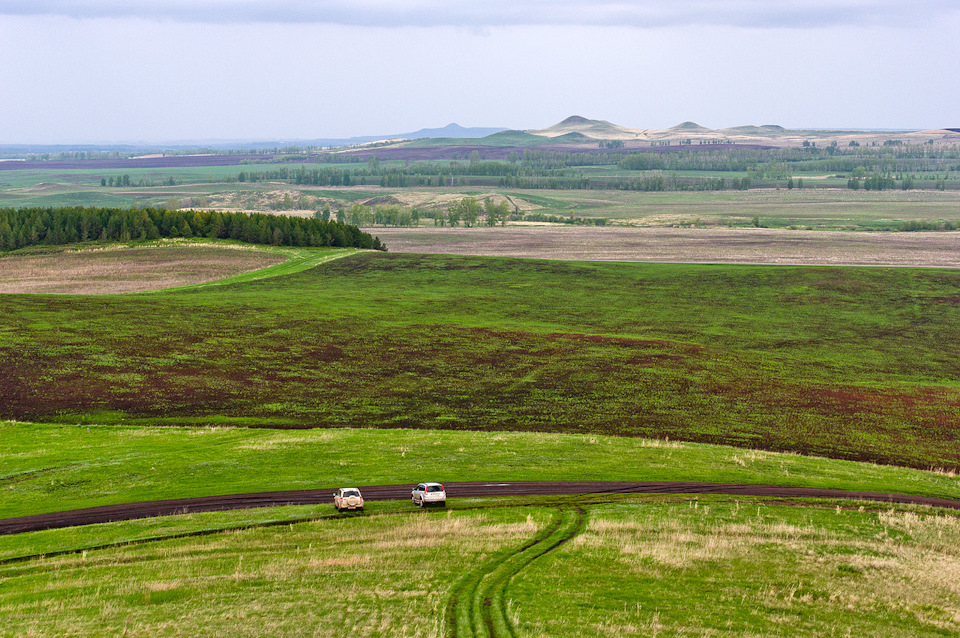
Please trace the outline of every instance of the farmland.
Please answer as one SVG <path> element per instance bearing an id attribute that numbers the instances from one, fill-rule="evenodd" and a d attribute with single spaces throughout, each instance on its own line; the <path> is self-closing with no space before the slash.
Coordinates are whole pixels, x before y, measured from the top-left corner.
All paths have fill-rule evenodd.
<path id="1" fill-rule="evenodd" d="M 752 229 L 633 227 L 620 226 L 592 227 L 553 224 L 523 226 L 464 228 L 376 228 L 377 235 L 396 253 L 449 254 L 563 260 L 598 260 L 613 261 L 800 265 L 821 266 L 898 266 L 955 268 L 960 266 L 960 233 L 862 233 L 756 228 Z"/>
<path id="2" fill-rule="evenodd" d="M 165 247 L 161 250 L 148 247 L 126 247 L 119 245 L 81 251 L 60 251 L 29 255 L 15 259 L 0 260 L 0 293 L 113 294 L 178 287 L 225 279 L 245 272 L 259 270 L 287 261 L 284 255 L 224 244 L 220 246 L 185 245 Z"/>
<path id="3" fill-rule="evenodd" d="M 181 157 L 0 165 L 0 207 L 89 205 L 245 210 L 357 220 L 383 238 L 391 253 L 263 245 L 197 238 L 31 247 L 0 256 L 0 420 L 0 487 L 3 518 L 127 502 L 359 485 L 554 480 L 678 481 L 825 488 L 960 498 L 960 389 L 957 385 L 960 199 L 951 147 L 818 150 L 716 146 L 698 157 L 684 148 L 657 149 L 655 159 L 558 141 L 541 149 L 513 131 L 514 148 L 423 143 L 335 158 L 283 152 L 211 159 Z M 440 636 L 725 635 L 946 635 L 960 630 L 957 514 L 928 507 L 836 500 L 676 494 L 461 498 L 452 492 L 448 511 L 418 512 L 402 501 L 371 501 L 365 514 L 336 515 L 328 504 L 200 513 L 0 536 L 0 634 L 168 635 L 215 634 Z M 481 215 L 468 226 L 449 213 L 468 196 L 480 202 Z M 884 190 L 852 189 L 853 158 L 867 163 L 856 179 L 893 180 Z M 509 216 L 485 219 L 485 198 L 512 207 Z"/>
<path id="4" fill-rule="evenodd" d="M 344 213 L 357 204 L 371 209 L 391 200 L 418 212 L 420 224 L 476 225 L 479 220 L 453 220 L 447 216 L 451 202 L 464 197 L 509 197 L 513 208 L 508 222 L 528 221 L 530 215 L 658 226 L 766 226 L 784 228 L 848 230 L 955 229 L 959 222 L 960 163 L 954 133 L 931 131 L 930 138 L 828 135 L 820 139 L 787 135 L 766 145 L 718 143 L 722 138 L 702 139 L 703 145 L 680 139 L 614 147 L 581 136 L 573 143 L 558 143 L 559 138 L 523 133 L 520 137 L 540 140 L 541 145 L 515 145 L 507 132 L 467 144 L 457 140 L 406 142 L 345 149 L 295 148 L 238 154 L 199 153 L 141 157 L 38 159 L 0 162 L 0 206 L 62 206 L 77 205 L 194 207 L 262 211 L 300 211 L 308 215 L 326 204 Z M 701 135 L 704 131 L 683 131 L 678 134 Z"/>

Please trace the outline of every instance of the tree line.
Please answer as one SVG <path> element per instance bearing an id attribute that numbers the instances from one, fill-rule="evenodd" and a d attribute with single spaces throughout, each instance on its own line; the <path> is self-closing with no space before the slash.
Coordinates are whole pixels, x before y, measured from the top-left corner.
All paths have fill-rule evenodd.
<path id="1" fill-rule="evenodd" d="M 713 190 L 744 190 L 756 185 L 787 179 L 803 173 L 833 173 L 840 177 L 864 177 L 868 174 L 912 174 L 923 180 L 947 179 L 950 172 L 960 171 L 960 148 L 924 145 L 861 147 L 841 147 L 834 143 L 821 147 L 814 145 L 795 148 L 752 148 L 692 149 L 617 153 L 615 157 L 608 153 L 526 150 L 520 155 L 514 152 L 505 160 L 485 160 L 474 151 L 469 160 L 388 162 L 369 157 L 365 166 L 343 167 L 278 166 L 270 169 L 242 170 L 235 179 L 241 182 L 286 181 L 300 185 L 328 186 L 375 185 L 392 188 L 457 186 L 469 183 L 468 177 L 478 177 L 477 182 L 511 188 L 542 189 Z M 586 176 L 576 168 L 612 164 L 623 170 L 640 173 L 636 176 Z M 661 174 L 682 171 L 732 172 L 741 174 L 733 178 L 665 177 Z M 119 176 L 111 182 L 117 185 L 128 185 Z"/>
<path id="2" fill-rule="evenodd" d="M 132 209 L 88 207 L 68 207 L 64 208 L 42 208 L 0 209 L 0 250 L 7 251 L 39 244 L 58 245 L 92 241 L 125 241 L 183 237 L 187 238 L 198 237 L 230 239 L 257 244 L 292 246 L 327 246 L 387 250 L 378 238 L 344 222 L 277 215 L 195 210 L 170 210 L 154 208 Z"/>

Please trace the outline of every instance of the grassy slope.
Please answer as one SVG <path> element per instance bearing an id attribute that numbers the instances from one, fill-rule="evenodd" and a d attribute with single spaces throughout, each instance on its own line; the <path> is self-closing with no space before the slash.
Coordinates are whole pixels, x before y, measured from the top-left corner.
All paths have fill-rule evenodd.
<path id="1" fill-rule="evenodd" d="M 721 446 L 590 435 L 496 433 L 408 430 L 309 430 L 287 431 L 227 428 L 160 428 L 117 426 L 71 426 L 7 423 L 0 426 L 5 448 L 0 457 L 0 518 L 124 502 L 276 490 L 333 488 L 344 485 L 413 484 L 423 480 L 456 481 L 487 480 L 663 480 L 774 484 L 917 494 L 960 499 L 960 479 L 940 473 L 788 454 L 779 454 Z"/>
<path id="2" fill-rule="evenodd" d="M 687 502 L 597 506 L 590 509 L 586 531 L 521 573 L 508 592 L 519 621 L 519 635 L 574 636 L 815 636 L 844 635 L 890 637 L 955 635 L 960 629 L 960 593 L 955 586 L 960 560 L 954 542 L 960 539 L 960 522 L 955 516 L 939 517 L 896 512 L 869 513 L 828 509 L 770 507 L 753 502 Z"/>
<path id="3" fill-rule="evenodd" d="M 6 416 L 23 420 L 99 423 L 398 427 L 585 432 L 665 437 L 929 467 L 959 465 L 957 364 L 960 346 L 957 295 L 960 274 L 954 271 L 569 263 L 481 258 L 376 254 L 345 258 L 290 276 L 172 293 L 94 298 L 7 295 L 0 339 L 0 397 Z"/>
<path id="4" fill-rule="evenodd" d="M 958 562 L 956 518 L 907 513 L 847 512 L 770 507 L 752 499 L 709 499 L 588 506 L 587 532 L 522 573 L 507 590 L 511 614 L 520 631 L 560 636 L 688 633 L 820 635 L 837 627 L 854 628 L 858 635 L 939 635 L 956 632 L 957 592 L 948 584 Z M 442 606 L 456 579 L 488 551 L 507 551 L 545 522 L 544 510 L 516 511 L 494 510 L 427 518 L 419 514 L 310 523 L 91 552 L 0 568 L 8 587 L 0 589 L 6 631 L 115 635 L 128 630 L 161 633 L 182 627 L 244 634 L 252 625 L 276 635 L 298 635 L 305 623 L 326 635 L 434 635 L 440 631 Z M 362 483 L 481 478 L 629 478 L 750 481 L 957 495 L 957 480 L 942 474 L 735 449 L 587 435 L 353 430 L 295 431 L 58 426 L 8 423 L 0 426 L 6 446 L 0 460 L 3 511 L 21 513 L 123 500 L 265 489 L 316 487 L 324 481 Z M 743 338 L 741 327 L 772 319 L 770 304 L 784 295 L 755 269 L 723 275 L 741 290 L 740 300 L 724 299 L 720 290 L 707 300 L 725 311 L 692 323 L 714 328 L 686 343 L 717 342 L 748 360 L 757 356 L 770 379 L 796 371 L 784 350 L 799 347 L 814 382 L 838 378 L 886 392 L 935 385 L 953 391 L 942 379 L 946 356 L 937 361 L 928 331 L 950 326 L 952 314 L 930 327 L 931 318 L 954 283 L 952 273 L 891 271 L 894 280 L 843 276 L 833 269 L 767 269 L 812 277 L 811 285 L 786 290 L 787 297 L 813 292 L 828 302 L 818 334 L 840 350 L 768 342 L 813 315 L 782 317 L 769 331 Z M 562 326 L 590 326 L 621 335 L 631 303 L 615 303 L 619 287 L 587 309 L 575 279 L 562 278 L 576 300 L 560 307 L 545 264 L 518 273 L 532 281 L 493 281 L 515 305 L 478 316 L 478 281 L 454 273 L 470 269 L 478 276 L 504 274 L 467 259 L 469 268 L 446 261 L 431 268 L 453 279 L 439 290 L 427 290 L 422 280 L 393 281 L 391 308 L 374 311 L 349 295 L 389 291 L 379 275 L 360 269 L 361 284 L 349 291 L 335 285 L 322 309 L 325 326 L 348 317 L 378 324 L 375 334 L 420 329 L 390 314 L 409 304 L 414 317 L 430 316 L 429 304 L 456 298 L 444 327 L 495 338 L 506 333 L 505 354 Z M 285 508 L 281 511 L 216 514 L 30 534 L 0 542 L 0 557 L 89 546 L 135 538 L 267 521 L 315 519 L 326 514 L 321 508 Z M 65 329 L 61 354 L 107 349 L 80 339 L 95 322 L 77 298 L 80 317 L 55 309 L 16 330 L 23 335 Z M 834 340 L 829 324 L 846 305 L 847 329 L 861 336 L 866 327 L 900 321 L 905 299 L 912 301 L 908 333 L 902 327 L 887 350 L 871 340 L 866 354 Z M 566 336 L 546 339 L 548 348 L 570 341 L 609 357 L 619 349 L 660 349 L 646 366 L 690 355 L 685 346 Z M 643 330 L 668 332 L 678 324 L 652 323 L 687 310 L 676 294 L 689 288 L 689 272 L 645 273 L 640 287 L 663 286 L 663 278 L 682 280 L 655 298 L 672 301 Z M 155 295 L 150 300 L 173 301 L 182 324 L 194 338 L 198 317 L 224 302 L 203 290 Z M 298 296 L 289 291 L 255 307 L 281 315 L 279 304 L 297 302 L 318 313 L 310 299 L 321 286 L 301 287 Z M 549 302 L 544 308 L 518 307 L 521 293 L 534 284 Z M 897 364 L 906 336 L 920 345 L 902 365 Z M 100 362 L 102 374 L 124 360 L 115 350 Z M 410 616 L 411 598 L 430 600 L 425 612 Z M 857 364 L 817 370 L 832 358 Z M 274 334 L 271 342 L 289 345 L 289 333 Z M 896 294 L 878 294 L 884 285 L 898 285 Z M 402 504 L 382 504 L 383 512 L 401 511 Z M 512 330 L 488 328 L 491 317 Z M 304 599 L 325 601 L 322 605 L 296 606 Z M 948 574 L 947 581 L 923 577 L 931 573 Z M 223 288 L 241 297 L 246 286 Z M 623 279 L 624 270 L 598 274 Z M 589 273 L 595 265 L 562 272 Z M 285 285 L 317 271 L 283 279 Z M 142 370 L 158 363 L 141 357 Z M 150 325 L 141 315 L 133 328 Z M 442 372 L 466 374 L 456 365 Z"/>
<path id="5" fill-rule="evenodd" d="M 535 533 L 550 514 L 524 510 L 501 510 L 446 516 L 367 517 L 242 531 L 214 536 L 156 542 L 144 546 L 122 547 L 20 564 L 0 565 L 0 615 L 4 620 L 0 635 L 134 635 L 335 636 L 437 636 L 448 590 L 466 567 Z"/>
<path id="6" fill-rule="evenodd" d="M 752 635 L 822 636 L 848 630 L 858 636 L 952 636 L 959 630 L 960 594 L 956 588 L 960 526 L 956 517 L 901 509 L 856 509 L 795 507 L 749 499 L 706 497 L 694 500 L 632 497 L 606 503 L 579 503 L 587 523 L 570 541 L 529 564 L 511 563 L 511 557 L 577 503 L 522 507 L 423 512 L 392 510 L 386 515 L 351 516 L 107 548 L 25 562 L 0 563 L 0 613 L 4 636 L 54 633 L 58 635 L 181 634 L 368 636 L 445 636 L 445 614 L 452 599 L 465 606 L 459 584 L 505 566 L 507 615 L 519 636 Z"/>

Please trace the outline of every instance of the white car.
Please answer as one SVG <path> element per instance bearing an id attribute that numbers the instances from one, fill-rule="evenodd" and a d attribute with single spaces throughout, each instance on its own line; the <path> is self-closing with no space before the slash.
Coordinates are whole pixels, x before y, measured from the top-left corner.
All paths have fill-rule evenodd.
<path id="1" fill-rule="evenodd" d="M 434 504 L 441 506 L 445 506 L 446 500 L 446 494 L 443 485 L 439 483 L 420 483 L 412 490 L 411 499 L 413 504 L 423 507 Z"/>
<path id="2" fill-rule="evenodd" d="M 333 495 L 334 507 L 339 511 L 346 510 L 354 510 L 358 509 L 362 511 L 364 508 L 364 500 L 358 488 L 339 488 Z"/>

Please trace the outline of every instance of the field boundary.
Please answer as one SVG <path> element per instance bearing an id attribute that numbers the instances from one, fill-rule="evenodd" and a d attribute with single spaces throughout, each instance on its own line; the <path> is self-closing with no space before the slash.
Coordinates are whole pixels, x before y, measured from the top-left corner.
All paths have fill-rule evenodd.
<path id="1" fill-rule="evenodd" d="M 288 258 L 282 263 L 224 278 L 191 285 L 138 292 L 133 294 L 143 295 L 194 290 L 216 286 L 244 283 L 264 279 L 295 274 L 308 270 L 333 260 L 357 254 L 359 249 L 338 249 L 334 254 L 312 250 L 295 249 L 291 250 L 274 250 L 258 248 L 267 252 L 284 255 Z M 217 247 L 217 243 L 198 243 L 194 245 L 212 246 Z"/>

